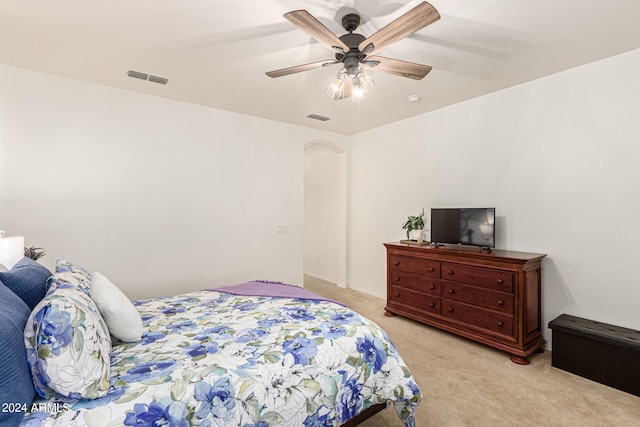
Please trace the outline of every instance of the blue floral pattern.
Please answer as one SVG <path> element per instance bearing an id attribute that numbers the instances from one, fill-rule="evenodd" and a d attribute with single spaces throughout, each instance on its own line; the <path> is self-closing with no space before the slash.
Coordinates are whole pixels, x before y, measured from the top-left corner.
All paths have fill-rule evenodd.
<path id="1" fill-rule="evenodd" d="M 414 412 L 423 395 L 389 338 L 376 324 L 352 311 L 331 302 L 235 295 L 211 291 L 200 291 L 180 296 L 133 302 L 143 318 L 144 330 L 142 341 L 136 343 L 112 342 L 110 391 L 100 399 L 87 400 L 52 397 L 48 400 L 40 399 L 36 403 L 58 403 L 69 410 L 29 413 L 24 420 L 25 425 L 114 425 L 229 426 L 253 427 L 282 426 L 338 426 L 374 404 L 390 402 L 406 426 L 415 426 Z M 68 338 L 61 328 L 61 342 Z"/>
<path id="2" fill-rule="evenodd" d="M 66 286 L 54 280 L 55 286 L 51 287 L 44 299 L 35 306 L 25 326 L 24 337 L 28 363 L 31 370 L 35 388 L 41 397 L 53 397 L 57 394 L 72 398 L 83 398 L 94 399 L 106 395 L 109 389 L 111 340 L 108 329 L 93 301 L 80 289 Z"/>
<path id="3" fill-rule="evenodd" d="M 66 260 L 57 260 L 56 265 L 56 270 L 54 276 L 54 280 L 50 279 L 49 288 L 49 292 L 53 288 L 73 288 L 82 291 L 88 296 L 90 296 L 90 286 L 92 278 L 91 274 L 84 269 Z"/>

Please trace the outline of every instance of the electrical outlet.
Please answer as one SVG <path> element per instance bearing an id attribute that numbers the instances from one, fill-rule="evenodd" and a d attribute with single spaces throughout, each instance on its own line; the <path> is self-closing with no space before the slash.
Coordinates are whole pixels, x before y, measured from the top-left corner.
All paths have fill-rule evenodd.
<path id="1" fill-rule="evenodd" d="M 286 225 L 281 224 L 276 226 L 276 234 L 286 234 L 287 232 L 287 225 Z"/>

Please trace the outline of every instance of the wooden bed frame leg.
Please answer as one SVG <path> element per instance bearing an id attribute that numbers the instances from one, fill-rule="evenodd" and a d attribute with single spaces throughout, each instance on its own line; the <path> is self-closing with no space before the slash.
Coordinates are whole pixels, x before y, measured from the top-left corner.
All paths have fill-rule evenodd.
<path id="1" fill-rule="evenodd" d="M 355 427 L 388 407 L 387 403 L 380 403 L 370 406 L 370 407 L 342 425 L 341 427 Z"/>

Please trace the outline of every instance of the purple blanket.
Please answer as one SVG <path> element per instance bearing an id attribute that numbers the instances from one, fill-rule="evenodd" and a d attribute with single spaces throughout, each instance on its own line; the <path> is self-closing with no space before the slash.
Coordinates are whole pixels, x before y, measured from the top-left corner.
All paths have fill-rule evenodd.
<path id="1" fill-rule="evenodd" d="M 296 286 L 279 282 L 263 281 L 257 280 L 234 285 L 216 288 L 209 288 L 205 290 L 229 293 L 237 295 L 289 298 L 324 301 L 335 303 L 346 307 L 344 303 L 322 297 L 312 292 Z"/>

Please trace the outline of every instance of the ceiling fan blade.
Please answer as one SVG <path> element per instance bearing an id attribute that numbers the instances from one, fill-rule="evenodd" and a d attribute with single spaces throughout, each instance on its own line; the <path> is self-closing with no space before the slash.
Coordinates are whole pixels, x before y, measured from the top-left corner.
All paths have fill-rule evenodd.
<path id="1" fill-rule="evenodd" d="M 306 32 L 323 45 L 329 49 L 335 52 L 337 48 L 345 52 L 349 52 L 349 47 L 327 28 L 306 10 L 297 10 L 284 14 L 284 17 L 297 26 Z"/>
<path id="2" fill-rule="evenodd" d="M 432 67 L 430 66 L 378 56 L 368 56 L 362 65 L 373 70 L 385 73 L 417 80 L 421 80 L 423 78 L 431 71 Z M 370 65 L 367 61 L 379 61 L 378 65 Z"/>
<path id="3" fill-rule="evenodd" d="M 338 62 L 334 60 L 328 59 L 329 60 L 324 60 L 306 64 L 295 66 L 277 70 L 270 71 L 265 73 L 268 76 L 274 78 L 297 73 L 310 70 L 321 67 L 331 65 Z"/>
<path id="4" fill-rule="evenodd" d="M 366 47 L 368 50 L 368 44 L 373 44 L 373 48 L 368 54 L 374 54 L 389 46 L 391 44 L 415 32 L 440 19 L 438 11 L 430 4 L 425 1 L 404 14 L 381 29 L 360 43 L 359 48 L 362 52 Z"/>

